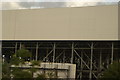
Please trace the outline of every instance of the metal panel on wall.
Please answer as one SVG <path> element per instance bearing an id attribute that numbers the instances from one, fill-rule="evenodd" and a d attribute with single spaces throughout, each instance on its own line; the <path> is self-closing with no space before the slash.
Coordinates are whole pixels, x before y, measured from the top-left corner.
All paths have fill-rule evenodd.
<path id="1" fill-rule="evenodd" d="M 3 10 L 2 13 L 2 39 L 5 40 L 118 40 L 118 6 L 116 5 L 107 5 L 103 6 L 85 7 L 67 8 L 54 8 L 40 9 L 36 9 L 14 10 Z"/>

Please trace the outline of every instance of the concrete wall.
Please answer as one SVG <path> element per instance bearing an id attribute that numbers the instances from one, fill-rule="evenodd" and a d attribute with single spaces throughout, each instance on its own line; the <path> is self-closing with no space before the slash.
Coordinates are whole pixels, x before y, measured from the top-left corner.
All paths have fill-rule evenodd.
<path id="1" fill-rule="evenodd" d="M 117 40 L 118 38 L 118 6 L 116 5 L 108 5 L 106 6 L 100 6 L 88 7 L 70 8 L 51 8 L 45 9 L 23 10 L 6 10 L 2 11 L 3 15 L 2 13 L 2 39 L 5 40 Z"/>
<path id="2" fill-rule="evenodd" d="M 46 74 L 46 75 L 49 79 L 49 76 L 47 74 L 49 73 L 53 73 L 54 74 L 54 78 L 56 78 L 57 75 L 57 78 L 64 78 L 62 79 L 66 78 L 64 79 L 69 78 L 75 78 L 76 76 L 76 64 L 62 63 L 45 63 L 43 62 L 39 65 L 41 66 L 35 66 L 33 67 L 38 69 L 38 71 L 34 73 L 34 77 L 36 77 L 38 73 L 39 74 L 44 74 L 42 73 Z M 18 66 L 13 65 L 11 66 L 12 68 L 17 67 L 22 67 L 22 69 L 28 69 L 32 66 L 29 65 L 32 63 L 27 63 L 27 64 L 20 66 L 22 65 Z"/>

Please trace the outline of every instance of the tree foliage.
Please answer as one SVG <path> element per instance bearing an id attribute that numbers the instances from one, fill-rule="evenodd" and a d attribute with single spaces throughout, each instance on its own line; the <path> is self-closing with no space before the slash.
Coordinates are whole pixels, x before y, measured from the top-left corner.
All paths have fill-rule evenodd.
<path id="1" fill-rule="evenodd" d="M 3 69 L 2 73 L 3 75 L 2 76 L 2 80 L 7 79 L 5 78 L 9 78 L 9 80 L 12 76 L 13 80 L 16 79 L 22 79 L 20 78 L 25 79 L 32 79 L 33 77 L 33 73 L 37 71 L 39 69 L 37 69 L 33 66 L 40 66 L 40 63 L 42 62 L 38 61 L 30 60 L 31 66 L 30 64 L 31 68 L 27 69 L 23 69 L 19 67 L 16 66 L 19 66 L 21 63 L 21 65 L 25 65 L 26 60 L 30 59 L 32 56 L 31 52 L 28 50 L 27 50 L 23 47 L 17 51 L 14 55 L 13 54 L 9 63 L 8 62 L 4 62 L 2 66 L 2 71 Z M 45 79 L 45 75 L 41 74 L 38 74 L 37 78 L 35 79 L 40 80 L 41 80 Z M 10 67 L 13 65 L 16 65 L 14 67 Z"/>
<path id="2" fill-rule="evenodd" d="M 108 68 L 108 69 L 105 70 L 101 75 L 100 80 L 120 80 L 120 62 L 116 61 L 114 62 L 112 63 L 114 64 L 110 64 Z"/>
<path id="3" fill-rule="evenodd" d="M 11 66 L 12 65 L 17 65 L 25 63 L 24 62 L 24 60 L 19 58 L 20 57 L 12 57 L 10 61 Z"/>
<path id="4" fill-rule="evenodd" d="M 47 80 L 44 78 L 46 78 L 45 74 L 38 74 L 38 78 L 37 76 L 36 80 Z"/>
<path id="5" fill-rule="evenodd" d="M 27 78 L 32 78 L 32 75 L 29 71 L 25 70 L 27 71 L 23 70 L 22 70 L 18 68 L 14 68 L 12 71 L 13 77 L 14 79 L 19 78 L 19 79 L 24 78 L 29 79 Z"/>
<path id="6" fill-rule="evenodd" d="M 42 62 L 33 60 L 31 61 L 29 62 L 31 62 L 31 66 L 40 66 L 40 63 Z"/>
<path id="7" fill-rule="evenodd" d="M 9 78 L 10 78 L 10 70 L 9 66 L 10 68 L 10 64 L 6 62 L 2 64 L 2 78 L 6 78 L 4 79 Z"/>
<path id="8" fill-rule="evenodd" d="M 30 51 L 29 53 L 29 50 L 27 50 L 24 48 L 21 49 L 16 52 L 16 57 L 19 57 L 23 59 L 31 58 L 32 55 Z"/>

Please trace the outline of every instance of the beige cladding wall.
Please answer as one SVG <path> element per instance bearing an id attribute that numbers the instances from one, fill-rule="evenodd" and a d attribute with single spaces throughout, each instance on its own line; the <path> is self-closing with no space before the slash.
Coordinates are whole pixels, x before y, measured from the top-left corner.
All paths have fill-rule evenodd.
<path id="1" fill-rule="evenodd" d="M 70 8 L 55 8 L 41 9 L 37 9 L 29 10 L 31 9 L 25 10 L 4 10 L 2 13 L 2 22 L 2 39 L 5 40 L 117 40 L 118 38 L 118 9 L 117 5 L 110 5 L 108 6 L 102 6 L 88 7 Z"/>

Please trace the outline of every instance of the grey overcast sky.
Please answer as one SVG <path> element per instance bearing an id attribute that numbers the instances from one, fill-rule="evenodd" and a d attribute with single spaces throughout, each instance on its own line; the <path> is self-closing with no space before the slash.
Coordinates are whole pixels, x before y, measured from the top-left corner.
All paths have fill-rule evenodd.
<path id="1" fill-rule="evenodd" d="M 120 0 L 2 0 L 2 4 L 1 2 L 0 5 L 2 5 L 0 8 L 1 9 L 5 10 L 18 9 L 27 9 L 42 8 L 48 8 L 63 7 L 74 7 L 89 6 L 104 5 L 117 4 Z"/>

